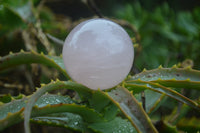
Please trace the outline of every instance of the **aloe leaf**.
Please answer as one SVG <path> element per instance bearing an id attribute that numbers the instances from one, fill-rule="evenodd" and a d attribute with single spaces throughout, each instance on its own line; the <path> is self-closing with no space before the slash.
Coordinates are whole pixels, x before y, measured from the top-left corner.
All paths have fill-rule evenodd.
<path id="1" fill-rule="evenodd" d="M 157 79 L 159 80 L 151 81 L 157 83 L 158 83 L 164 86 L 169 87 L 178 88 L 193 89 L 200 90 L 200 81 L 191 81 L 190 79 L 182 80 L 177 80 L 173 79 L 169 80 L 165 80 Z"/>
<path id="2" fill-rule="evenodd" d="M 115 104 L 114 105 L 112 101 L 111 103 L 111 101 L 108 97 L 101 93 L 101 91 L 94 91 L 92 94 L 91 98 L 89 99 L 90 107 L 103 114 L 105 119 L 107 120 L 111 120 L 112 119 L 117 115 L 118 111 L 118 109 Z"/>
<path id="3" fill-rule="evenodd" d="M 133 89 L 134 88 L 133 92 L 136 93 L 138 93 L 146 89 L 151 89 L 158 92 L 165 94 L 179 101 L 199 110 L 200 108 L 200 107 L 197 103 L 173 90 L 166 87 L 180 88 L 195 89 L 200 90 L 200 71 L 194 70 L 190 68 L 179 68 L 175 67 L 169 68 L 165 68 L 159 67 L 158 69 L 150 70 L 149 71 L 145 70 L 143 72 L 132 77 L 126 81 L 128 87 L 129 85 L 130 89 Z M 130 85 L 130 84 L 134 84 L 135 85 Z M 146 82 L 149 81 L 151 82 Z"/>
<path id="4" fill-rule="evenodd" d="M 0 4 L 0 19 L 1 17 L 0 26 L 0 35 L 4 34 L 7 30 L 8 31 L 18 28 L 21 28 L 26 26 L 25 23 L 20 16 L 10 9 L 8 6 Z M 14 20 L 16 21 L 13 21 Z"/>
<path id="5" fill-rule="evenodd" d="M 130 122 L 119 117 L 116 117 L 116 118 L 110 121 L 106 122 L 102 122 L 90 124 L 89 127 L 90 128 L 97 132 L 106 133 L 137 133 L 137 132 L 131 124 Z"/>
<path id="6" fill-rule="evenodd" d="M 16 65 L 28 64 L 37 63 L 45 65 L 56 68 L 58 70 L 64 74 L 68 79 L 70 79 L 64 68 L 64 65 L 61 57 L 51 56 L 37 53 L 33 51 L 29 52 L 22 52 L 24 51 L 17 53 L 13 53 L 6 56 L 0 58 L 0 71 L 13 67 L 18 66 Z"/>
<path id="7" fill-rule="evenodd" d="M 8 127 L 18 123 L 22 121 L 23 119 L 22 115 L 24 108 L 23 108 L 17 112 L 12 113 L 8 112 L 6 113 L 6 117 L 2 119 L 0 119 L 0 131 L 1 131 Z M 2 112 L 2 109 L 1 110 Z"/>
<path id="8" fill-rule="evenodd" d="M 125 83 L 125 86 L 130 87 L 129 89 L 133 89 L 134 92 L 134 88 L 140 89 L 142 90 L 149 89 L 154 91 L 157 92 L 164 94 L 165 94 L 170 97 L 171 97 L 176 100 L 186 104 L 193 108 L 194 108 L 200 111 L 200 105 L 196 102 L 188 98 L 173 90 L 169 88 L 163 86 L 157 83 L 150 82 L 146 81 L 137 80 L 133 81 L 133 79 L 131 82 L 127 83 Z"/>
<path id="9" fill-rule="evenodd" d="M 156 127 L 159 127 L 157 128 L 160 133 L 178 133 L 176 126 L 173 126 L 166 122 L 161 120 L 162 121 L 160 121 L 156 123 Z"/>
<path id="10" fill-rule="evenodd" d="M 198 133 L 196 132 L 200 131 L 200 119 L 198 118 L 192 117 L 194 118 L 182 118 L 177 124 L 177 128 L 186 132 L 191 133 Z"/>
<path id="11" fill-rule="evenodd" d="M 31 119 L 31 122 L 44 125 L 56 126 L 63 127 L 74 130 L 74 131 L 78 131 L 85 132 L 87 130 L 86 125 L 86 124 L 81 116 L 79 115 L 67 112 L 63 112 L 65 113 L 56 113 L 50 114 L 43 116 L 35 117 Z"/>
<path id="12" fill-rule="evenodd" d="M 0 110 L 0 120 L 1 120 L 7 117 L 9 115 L 7 114 L 12 114 L 18 112 L 25 106 L 25 101 L 24 103 L 25 99 L 24 97 L 24 99 L 16 100 L 6 104 L 1 105 L 0 108 L 1 112 Z"/>
<path id="13" fill-rule="evenodd" d="M 69 104 L 64 104 L 60 103 L 62 104 L 49 105 L 42 107 L 37 107 L 37 106 L 33 108 L 33 111 L 31 115 L 33 117 L 37 116 L 41 116 L 53 113 L 57 113 L 68 112 L 77 114 L 81 116 L 84 120 L 85 121 L 89 123 L 94 122 L 100 122 L 104 121 L 104 120 L 101 114 L 97 113 L 94 109 L 91 109 L 85 106 L 86 105 Z M 26 109 L 27 105 L 25 108 L 24 114 L 25 120 L 26 118 Z"/>
<path id="14" fill-rule="evenodd" d="M 68 112 L 80 114 L 84 120 L 85 121 L 89 122 L 94 121 L 102 121 L 103 118 L 102 118 L 100 114 L 97 113 L 93 110 L 86 107 L 82 105 L 75 105 L 73 100 L 70 98 L 65 96 L 55 95 L 45 94 L 38 99 L 36 103 L 35 102 L 36 107 L 34 107 L 32 114 L 32 118 L 37 117 L 44 115 L 48 116 L 49 114 L 53 113 L 57 113 Z M 23 121 L 24 117 L 23 115 L 24 107 L 26 107 L 26 98 L 27 100 L 26 96 L 25 98 L 17 100 L 12 101 L 9 103 L 4 104 L 0 106 L 0 131 L 12 125 L 20 122 Z M 67 125 L 64 126 L 67 127 Z M 48 121 L 51 122 L 53 121 Z"/>
<path id="15" fill-rule="evenodd" d="M 178 121 L 186 116 L 188 112 L 192 110 L 192 108 L 191 108 L 185 104 L 182 104 L 181 108 L 179 107 L 175 107 L 171 114 L 170 115 L 165 117 L 165 121 L 169 121 L 167 122 L 173 124 L 171 125 L 176 125 Z"/>
<path id="16" fill-rule="evenodd" d="M 200 71 L 191 69 L 190 67 L 186 68 L 178 68 L 175 66 L 171 68 L 165 68 L 159 67 L 158 69 L 150 70 L 145 70 L 139 74 L 135 75 L 126 81 L 127 82 L 131 82 L 131 80 L 138 80 L 155 82 L 167 87 L 182 88 L 191 89 L 195 89 L 200 90 Z"/>
<path id="17" fill-rule="evenodd" d="M 105 116 L 103 116 L 106 120 L 110 120 L 114 119 L 119 112 L 119 108 L 113 103 L 110 103 L 109 105 L 105 107 L 102 114 Z"/>
<path id="18" fill-rule="evenodd" d="M 145 101 L 147 106 L 147 110 L 146 108 L 148 114 L 150 114 L 155 111 L 160 107 L 161 103 L 163 103 L 163 101 L 165 101 L 164 97 L 165 99 L 165 94 L 161 94 L 163 95 L 160 95 L 160 97 L 153 98 L 153 103 L 152 100 L 148 100 L 150 99 L 152 98 L 146 98 L 147 100 Z M 152 96 L 153 95 L 149 96 L 152 97 Z"/>
<path id="19" fill-rule="evenodd" d="M 143 81 L 151 81 L 168 87 L 181 88 L 195 89 L 200 90 L 200 71 L 196 70 L 194 70 L 188 67 L 189 68 L 179 68 L 175 67 L 169 68 L 165 68 L 159 67 L 158 69 L 150 70 L 149 71 L 145 70 L 142 73 L 135 75 L 129 79 L 128 80 L 127 82 L 131 82 L 131 80 L 137 80 L 139 79 Z"/>
<path id="20" fill-rule="evenodd" d="M 26 104 L 25 102 L 27 98 L 25 96 L 24 98 L 16 100 L 12 100 L 11 102 L 4 104 L 0 106 L 0 130 L 2 130 L 7 127 L 16 123 L 20 122 L 23 118 L 22 113 Z M 37 106 L 40 107 L 47 106 L 45 105 L 52 104 L 68 103 L 72 103 L 75 102 L 68 97 L 64 96 L 54 95 L 47 94 L 40 97 L 36 103 Z M 12 120 L 15 119 L 14 121 Z M 13 97 L 12 99 L 14 99 Z"/>
<path id="21" fill-rule="evenodd" d="M 140 103 L 138 103 L 134 96 L 126 89 L 122 87 L 120 87 L 115 89 L 110 92 L 107 93 L 107 95 L 118 107 L 128 119 L 132 124 L 138 132 L 147 133 L 157 133 L 157 131 L 153 125 L 150 119 L 143 109 Z"/>
<path id="22" fill-rule="evenodd" d="M 91 105 L 90 106 L 96 110 L 100 112 L 104 109 L 104 107 L 110 103 L 110 99 L 108 98 L 99 91 L 94 91 L 96 92 L 93 92 L 91 99 L 89 99 Z"/>
<path id="23" fill-rule="evenodd" d="M 39 108 L 37 106 L 33 108 L 33 111 L 31 117 L 37 117 L 47 115 L 54 113 L 60 113 L 69 112 L 77 114 L 81 116 L 84 120 L 84 121 L 89 122 L 99 122 L 103 121 L 103 117 L 92 109 L 87 108 L 86 106 L 73 104 L 64 104 L 60 103 L 62 104 L 48 105 Z M 24 106 L 23 108 L 18 111 L 19 112 L 12 113 L 8 113 L 6 117 L 5 118 L 0 120 L 0 130 L 2 130 L 12 125 L 20 122 L 23 121 L 23 116 Z M 51 119 L 49 122 L 51 123 Z M 66 125 L 65 126 L 66 128 Z"/>
<path id="24" fill-rule="evenodd" d="M 23 19 L 25 20 L 29 20 L 33 19 L 32 10 L 32 4 L 30 0 L 17 1 L 15 0 L 16 1 L 10 0 L 4 0 L 1 2 L 5 5 L 6 5 Z"/>
<path id="25" fill-rule="evenodd" d="M 157 69 L 149 70 L 145 70 L 142 72 L 133 76 L 129 79 L 128 78 L 128 82 L 130 80 L 135 80 L 139 79 L 145 81 L 155 81 L 159 79 L 164 80 L 169 80 L 173 79 L 180 80 L 185 80 L 190 79 L 190 81 L 200 81 L 200 71 L 191 69 L 192 68 L 178 68 L 175 66 L 171 68 L 164 68 L 160 67 Z"/>
<path id="26" fill-rule="evenodd" d="M 153 111 L 155 111 L 159 106 L 162 99 L 163 101 L 163 99 L 165 95 L 163 94 L 158 93 L 150 90 L 146 90 L 144 91 L 145 95 L 145 106 L 146 104 L 145 109 L 146 109 L 145 111 L 149 114 Z"/>
<path id="27" fill-rule="evenodd" d="M 82 96 L 86 98 L 92 97 L 91 96 L 92 92 L 93 91 L 88 88 L 82 85 L 69 81 L 64 82 L 62 81 L 56 81 L 44 86 L 36 91 L 31 97 L 28 102 L 26 108 L 24 112 L 24 120 L 25 118 L 24 122 L 25 130 L 26 133 L 30 133 L 29 120 L 31 115 L 31 111 L 34 104 L 37 99 L 45 93 L 53 90 L 60 89 L 71 89 L 77 91 L 80 96 Z M 85 114 L 81 114 L 90 118 L 90 115 L 88 116 Z M 61 106 L 60 109 L 61 110 L 66 108 L 61 108 L 65 106 Z M 68 108 L 69 112 L 71 109 L 71 108 Z M 49 112 L 51 109 L 52 108 L 49 108 Z M 72 109 L 74 112 L 75 110 Z M 80 108 L 79 111 L 81 111 Z M 98 118 L 97 121 L 99 120 Z M 54 109 L 53 107 L 52 109 Z M 73 111 L 72 113 L 74 113 Z"/>
<path id="28" fill-rule="evenodd" d="M 164 93 L 163 95 L 159 93 L 155 92 L 151 90 L 144 90 L 144 94 L 145 94 L 144 96 L 145 100 L 144 98 L 145 104 L 144 103 L 143 108 L 145 105 L 145 111 L 149 114 L 156 110 L 159 106 L 164 97 Z M 133 94 L 137 100 L 138 102 L 142 102 L 142 94 L 140 93 L 134 94 L 133 92 Z"/>

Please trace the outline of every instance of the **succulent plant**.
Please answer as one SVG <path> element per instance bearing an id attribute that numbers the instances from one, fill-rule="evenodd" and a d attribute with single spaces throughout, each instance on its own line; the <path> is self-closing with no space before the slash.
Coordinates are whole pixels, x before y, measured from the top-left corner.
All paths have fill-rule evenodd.
<path id="1" fill-rule="evenodd" d="M 159 104 L 163 97 L 168 96 L 191 107 L 192 108 L 199 111 L 200 107 L 199 103 L 184 96 L 173 88 L 181 89 L 182 88 L 200 90 L 200 72 L 189 68 L 179 68 L 175 66 L 171 68 L 165 68 L 159 67 L 158 69 L 150 70 L 145 70 L 139 74 L 126 78 L 122 83 L 115 87 L 106 91 L 98 90 L 93 90 L 73 81 L 53 81 L 48 84 L 44 84 L 33 94 L 28 97 L 24 96 L 20 99 L 10 98 L 13 99 L 5 103 L 1 102 L 0 111 L 1 109 L 0 118 L 0 129 L 2 130 L 23 120 L 25 114 L 25 123 L 29 123 L 29 117 L 31 117 L 31 121 L 43 124 L 65 127 L 71 129 L 84 132 L 120 132 L 118 131 L 127 132 L 158 132 L 148 115 L 153 111 L 155 111 L 160 104 Z M 0 72 L 9 68 L 13 68 L 18 65 L 25 64 L 37 63 L 56 68 L 58 70 L 69 79 L 68 75 L 64 68 L 62 57 L 46 55 L 33 52 L 26 52 L 22 51 L 17 53 L 13 53 L 0 58 Z M 45 93 L 57 89 L 71 89 L 75 91 L 79 94 L 80 98 L 79 100 L 71 99 L 70 97 L 57 95 L 52 96 L 45 94 L 45 100 L 41 100 L 44 96 Z M 146 105 L 147 109 L 145 112 L 142 107 L 140 100 L 136 99 L 138 94 L 142 91 L 144 91 L 146 95 L 151 94 L 151 97 L 146 97 Z M 78 123 L 76 125 L 62 119 L 62 115 L 66 116 L 66 118 L 73 119 L 73 123 Z M 34 106 L 32 112 L 31 114 L 32 106 Z M 28 125 L 25 126 L 28 130 Z M 84 100 L 84 103 L 80 102 Z M 117 127 L 114 125 L 120 125 Z M 170 128 L 170 126 L 164 125 Z M 108 123 L 109 127 L 106 126 Z"/>

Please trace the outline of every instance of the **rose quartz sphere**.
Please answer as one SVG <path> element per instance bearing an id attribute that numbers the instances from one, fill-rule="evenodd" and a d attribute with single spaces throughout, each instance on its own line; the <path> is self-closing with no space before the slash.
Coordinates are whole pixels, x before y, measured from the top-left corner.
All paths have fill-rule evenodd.
<path id="1" fill-rule="evenodd" d="M 90 88 L 95 90 L 100 89 L 102 90 L 114 87 L 124 80 L 128 74 L 132 66 L 134 57 L 134 50 L 132 42 L 128 34 L 122 27 L 115 23 L 109 20 L 105 19 L 90 19 L 92 20 L 85 21 L 81 23 L 73 29 L 67 37 L 64 44 L 63 51 L 63 58 L 65 67 L 67 72 L 72 79 L 73 80 Z"/>

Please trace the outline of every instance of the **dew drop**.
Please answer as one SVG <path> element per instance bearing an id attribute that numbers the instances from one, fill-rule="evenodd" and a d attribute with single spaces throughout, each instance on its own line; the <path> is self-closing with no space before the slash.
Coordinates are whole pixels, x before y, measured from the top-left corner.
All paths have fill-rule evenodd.
<path id="1" fill-rule="evenodd" d="M 55 100 L 57 101 L 55 102 L 60 103 L 60 100 L 58 99 Z"/>
<path id="2" fill-rule="evenodd" d="M 78 122 L 74 122 L 74 125 L 78 125 Z"/>

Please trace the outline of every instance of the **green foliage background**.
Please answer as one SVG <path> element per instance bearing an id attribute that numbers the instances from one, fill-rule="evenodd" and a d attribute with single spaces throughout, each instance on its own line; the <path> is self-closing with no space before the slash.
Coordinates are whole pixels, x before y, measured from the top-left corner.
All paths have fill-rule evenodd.
<path id="1" fill-rule="evenodd" d="M 169 67 L 178 62 L 180 62 L 186 59 L 192 59 L 195 63 L 195 68 L 199 68 L 199 63 L 198 59 L 200 55 L 198 51 L 200 47 L 199 36 L 200 26 L 199 28 L 200 9 L 198 8 L 192 9 L 192 11 L 178 11 L 176 12 L 172 9 L 171 9 L 167 3 L 162 4 L 151 11 L 144 10 L 138 2 L 133 4 L 127 4 L 124 9 L 124 11 L 120 11 L 116 12 L 117 16 L 126 20 L 130 22 L 137 27 L 139 33 L 141 37 L 141 43 L 143 50 L 138 58 L 140 59 L 135 61 L 136 64 L 140 69 L 141 67 L 154 68 L 161 64 L 164 66 Z M 149 62 L 144 62 L 147 61 Z"/>

